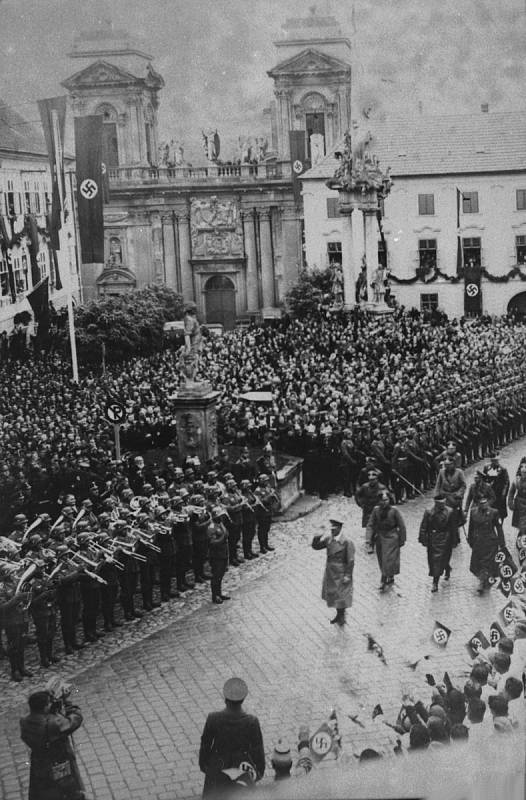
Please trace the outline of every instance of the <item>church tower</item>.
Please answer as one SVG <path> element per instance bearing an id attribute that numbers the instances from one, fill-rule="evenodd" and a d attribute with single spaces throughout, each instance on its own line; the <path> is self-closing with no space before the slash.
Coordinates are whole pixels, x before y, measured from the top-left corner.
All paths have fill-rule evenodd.
<path id="1" fill-rule="evenodd" d="M 74 42 L 73 51 L 68 55 L 78 63 L 79 70 L 61 84 L 70 92 L 74 116 L 103 115 L 103 160 L 108 168 L 122 166 L 155 166 L 157 162 L 158 143 L 157 126 L 158 92 L 165 85 L 162 77 L 153 69 L 151 56 L 141 50 L 131 39 L 125 31 L 114 29 L 110 20 L 102 20 L 96 29 L 81 33 Z"/>
<path id="2" fill-rule="evenodd" d="M 267 73 L 273 80 L 276 100 L 273 124 L 276 139 L 271 146 L 278 152 L 278 160 L 290 160 L 290 131 L 304 131 L 305 155 L 313 165 L 339 140 L 350 126 L 351 104 L 351 43 L 342 33 L 338 23 L 333 16 L 320 16 L 312 5 L 309 17 L 288 19 L 284 25 L 282 38 L 274 43 L 278 53 L 279 63 Z"/>

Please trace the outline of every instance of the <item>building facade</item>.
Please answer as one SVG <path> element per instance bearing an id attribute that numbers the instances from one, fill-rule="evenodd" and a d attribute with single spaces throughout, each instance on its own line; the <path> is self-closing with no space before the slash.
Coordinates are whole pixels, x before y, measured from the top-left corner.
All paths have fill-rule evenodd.
<path id="1" fill-rule="evenodd" d="M 526 309 L 526 113 L 493 113 L 483 110 L 480 114 L 384 121 L 372 131 L 371 151 L 379 158 L 384 168 L 391 167 L 393 186 L 383 205 L 383 239 L 377 226 L 378 261 L 386 266 L 391 277 L 391 291 L 401 305 L 422 309 L 437 307 L 456 318 L 464 313 L 464 282 L 457 279 L 458 267 L 473 265 L 481 270 L 481 312 L 500 315 L 512 308 Z M 339 213 L 338 192 L 325 186 L 338 166 L 337 145 L 325 160 L 303 175 L 306 261 L 312 269 L 340 263 L 347 257 L 345 227 L 349 221 Z"/>
<path id="2" fill-rule="evenodd" d="M 67 283 L 64 269 L 69 271 L 73 296 L 79 300 L 79 279 L 77 238 L 75 215 L 72 211 L 72 188 L 74 177 L 73 171 L 66 173 L 66 193 L 65 204 L 70 213 L 64 227 L 64 240 L 66 246 L 58 261 L 58 271 L 48 243 L 46 214 L 50 208 L 51 197 L 49 164 L 43 135 L 17 113 L 14 109 L 0 101 L 2 112 L 0 116 L 0 214 L 2 218 L 0 237 L 5 240 L 0 248 L 0 330 L 12 330 L 14 316 L 23 311 L 32 311 L 26 297 L 33 285 L 31 264 L 29 218 L 33 218 L 36 223 L 32 230 L 37 231 L 38 241 L 37 263 L 40 277 L 49 276 L 49 297 L 57 309 L 66 304 Z M 11 264 L 14 281 L 14 293 L 10 285 L 8 259 Z"/>
<path id="3" fill-rule="evenodd" d="M 171 154 L 169 145 L 159 145 L 157 112 L 164 81 L 153 68 L 151 56 L 136 48 L 126 34 L 109 26 L 79 37 L 70 55 L 80 68 L 63 83 L 70 94 L 74 115 L 102 114 L 104 124 L 103 158 L 109 175 L 110 199 L 104 210 L 105 238 L 105 264 L 84 266 L 83 283 L 85 298 L 116 294 L 153 283 L 165 283 L 196 303 L 201 319 L 232 327 L 239 318 L 276 315 L 289 287 L 296 282 L 303 260 L 303 212 L 290 159 L 290 131 L 303 131 L 305 159 L 316 163 L 348 127 L 350 110 L 350 46 L 332 17 L 311 16 L 287 21 L 282 39 L 275 43 L 278 63 L 268 73 L 275 83 L 275 97 L 268 110 L 270 129 L 266 144 L 248 148 L 238 161 L 224 163 L 215 158 L 211 141 L 208 161 L 194 165 L 187 163 L 181 148 Z"/>

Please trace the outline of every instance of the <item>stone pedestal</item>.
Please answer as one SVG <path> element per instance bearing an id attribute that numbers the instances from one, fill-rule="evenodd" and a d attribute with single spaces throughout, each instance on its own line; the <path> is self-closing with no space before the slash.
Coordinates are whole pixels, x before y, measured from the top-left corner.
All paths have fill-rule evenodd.
<path id="1" fill-rule="evenodd" d="M 217 431 L 217 419 L 216 404 L 220 393 L 212 391 L 210 385 L 206 383 L 196 383 L 188 385 L 177 393 L 173 400 L 176 418 L 178 450 L 182 460 L 194 448 L 202 464 L 217 456 L 218 452 Z"/>

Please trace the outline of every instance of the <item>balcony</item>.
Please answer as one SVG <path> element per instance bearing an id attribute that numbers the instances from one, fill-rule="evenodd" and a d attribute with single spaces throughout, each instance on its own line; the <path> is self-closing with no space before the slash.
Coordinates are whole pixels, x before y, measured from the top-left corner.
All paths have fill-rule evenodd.
<path id="1" fill-rule="evenodd" d="M 127 166 L 111 167 L 108 170 L 111 188 L 133 185 L 168 185 L 209 184 L 254 183 L 258 182 L 292 180 L 292 174 L 290 162 L 271 162 L 254 164 L 211 164 L 207 166 L 199 166 L 183 165 L 179 167 L 161 167 Z"/>

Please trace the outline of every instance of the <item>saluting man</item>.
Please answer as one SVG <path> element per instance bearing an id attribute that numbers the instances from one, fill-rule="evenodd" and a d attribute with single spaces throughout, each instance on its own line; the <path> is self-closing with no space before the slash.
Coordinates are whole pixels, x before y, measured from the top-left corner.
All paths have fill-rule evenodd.
<path id="1" fill-rule="evenodd" d="M 326 549 L 327 558 L 322 587 L 322 599 L 326 601 L 328 608 L 336 608 L 336 616 L 329 622 L 341 626 L 345 625 L 345 609 L 352 606 L 353 586 L 353 574 L 355 554 L 355 548 L 353 542 L 342 532 L 343 524 L 340 520 L 330 519 L 330 532 L 315 536 L 312 542 L 313 549 L 318 550 Z"/>

